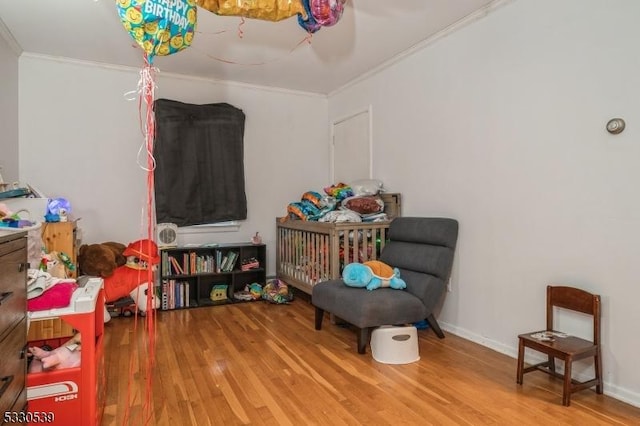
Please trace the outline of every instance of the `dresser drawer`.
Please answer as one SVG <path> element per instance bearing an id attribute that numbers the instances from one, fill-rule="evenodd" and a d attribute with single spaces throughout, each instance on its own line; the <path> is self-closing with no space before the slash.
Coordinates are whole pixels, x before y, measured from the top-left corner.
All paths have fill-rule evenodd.
<path id="1" fill-rule="evenodd" d="M 17 239 L 0 244 L 0 256 L 4 256 L 6 254 L 17 251 L 25 250 L 26 253 L 27 238 L 15 238 Z"/>
<path id="2" fill-rule="evenodd" d="M 22 238 L 8 243 L 0 244 L 0 249 L 3 253 L 0 256 L 0 339 L 19 321 L 25 317 L 26 309 L 26 270 L 27 266 L 25 262 L 26 254 L 26 239 Z"/>
<path id="3" fill-rule="evenodd" d="M 27 324 L 26 317 L 12 329 L 0 343 L 0 358 L 2 361 L 0 364 L 0 414 L 10 410 L 14 407 L 20 405 L 20 401 L 16 401 L 25 388 L 26 378 L 26 330 Z"/>

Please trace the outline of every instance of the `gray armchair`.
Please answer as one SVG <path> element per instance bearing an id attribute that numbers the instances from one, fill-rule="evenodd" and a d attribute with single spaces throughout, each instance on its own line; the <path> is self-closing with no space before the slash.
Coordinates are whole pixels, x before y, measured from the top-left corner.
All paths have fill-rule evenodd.
<path id="1" fill-rule="evenodd" d="M 438 337 L 445 338 L 432 312 L 444 295 L 451 272 L 458 233 L 458 223 L 455 219 L 444 218 L 400 217 L 392 220 L 388 233 L 388 239 L 379 260 L 393 267 L 399 268 L 401 277 L 407 284 L 406 290 L 382 288 L 371 291 L 361 288 L 350 287 L 344 284 L 341 278 L 315 284 L 312 290 L 312 303 L 315 307 L 315 328 L 320 331 L 325 311 L 358 328 L 358 352 L 362 354 L 366 352 L 372 329 L 382 325 L 411 324 L 425 319 Z"/>

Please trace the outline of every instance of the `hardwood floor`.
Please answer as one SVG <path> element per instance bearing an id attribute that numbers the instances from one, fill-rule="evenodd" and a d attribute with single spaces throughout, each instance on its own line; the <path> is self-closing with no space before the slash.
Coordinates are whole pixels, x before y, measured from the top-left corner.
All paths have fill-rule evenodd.
<path id="1" fill-rule="evenodd" d="M 419 331 L 420 362 L 402 365 L 388 365 L 375 362 L 369 354 L 357 355 L 355 331 L 325 321 L 321 332 L 314 329 L 313 306 L 298 297 L 291 305 L 275 305 L 259 302 L 156 313 L 155 369 L 149 374 L 142 318 L 115 318 L 105 325 L 105 365 L 107 382 L 103 425 L 327 425 L 513 425 L 631 425 L 640 423 L 640 409 L 590 390 L 574 393 L 570 407 L 561 406 L 562 382 L 540 373 L 526 374 L 523 387 L 516 384 L 516 360 L 450 334 L 441 341 L 429 330 Z M 150 400 L 146 401 L 145 383 L 151 377 L 153 389 Z"/>

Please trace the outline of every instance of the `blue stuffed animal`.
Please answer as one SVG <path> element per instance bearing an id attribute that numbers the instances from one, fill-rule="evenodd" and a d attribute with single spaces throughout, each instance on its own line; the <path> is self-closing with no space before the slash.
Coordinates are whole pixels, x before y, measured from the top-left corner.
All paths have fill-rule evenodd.
<path id="1" fill-rule="evenodd" d="M 406 282 L 400 278 L 400 272 L 398 268 L 393 268 L 386 264 L 380 261 L 370 261 L 362 263 L 355 262 L 347 265 L 343 270 L 342 277 L 345 284 L 352 287 L 366 287 L 367 290 L 373 290 L 382 287 L 389 287 L 395 289 L 402 289 L 406 288 Z"/>

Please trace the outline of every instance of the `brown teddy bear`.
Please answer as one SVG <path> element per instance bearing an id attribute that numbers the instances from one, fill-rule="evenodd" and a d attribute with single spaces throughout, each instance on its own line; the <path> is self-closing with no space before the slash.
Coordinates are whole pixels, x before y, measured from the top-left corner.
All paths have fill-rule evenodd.
<path id="1" fill-rule="evenodd" d="M 113 242 L 104 242 L 106 243 L 83 245 L 79 248 L 78 261 L 79 270 L 81 274 L 96 276 L 104 278 L 111 276 L 117 268 L 126 264 L 126 258 L 123 253 L 126 248 L 124 244 Z"/>

